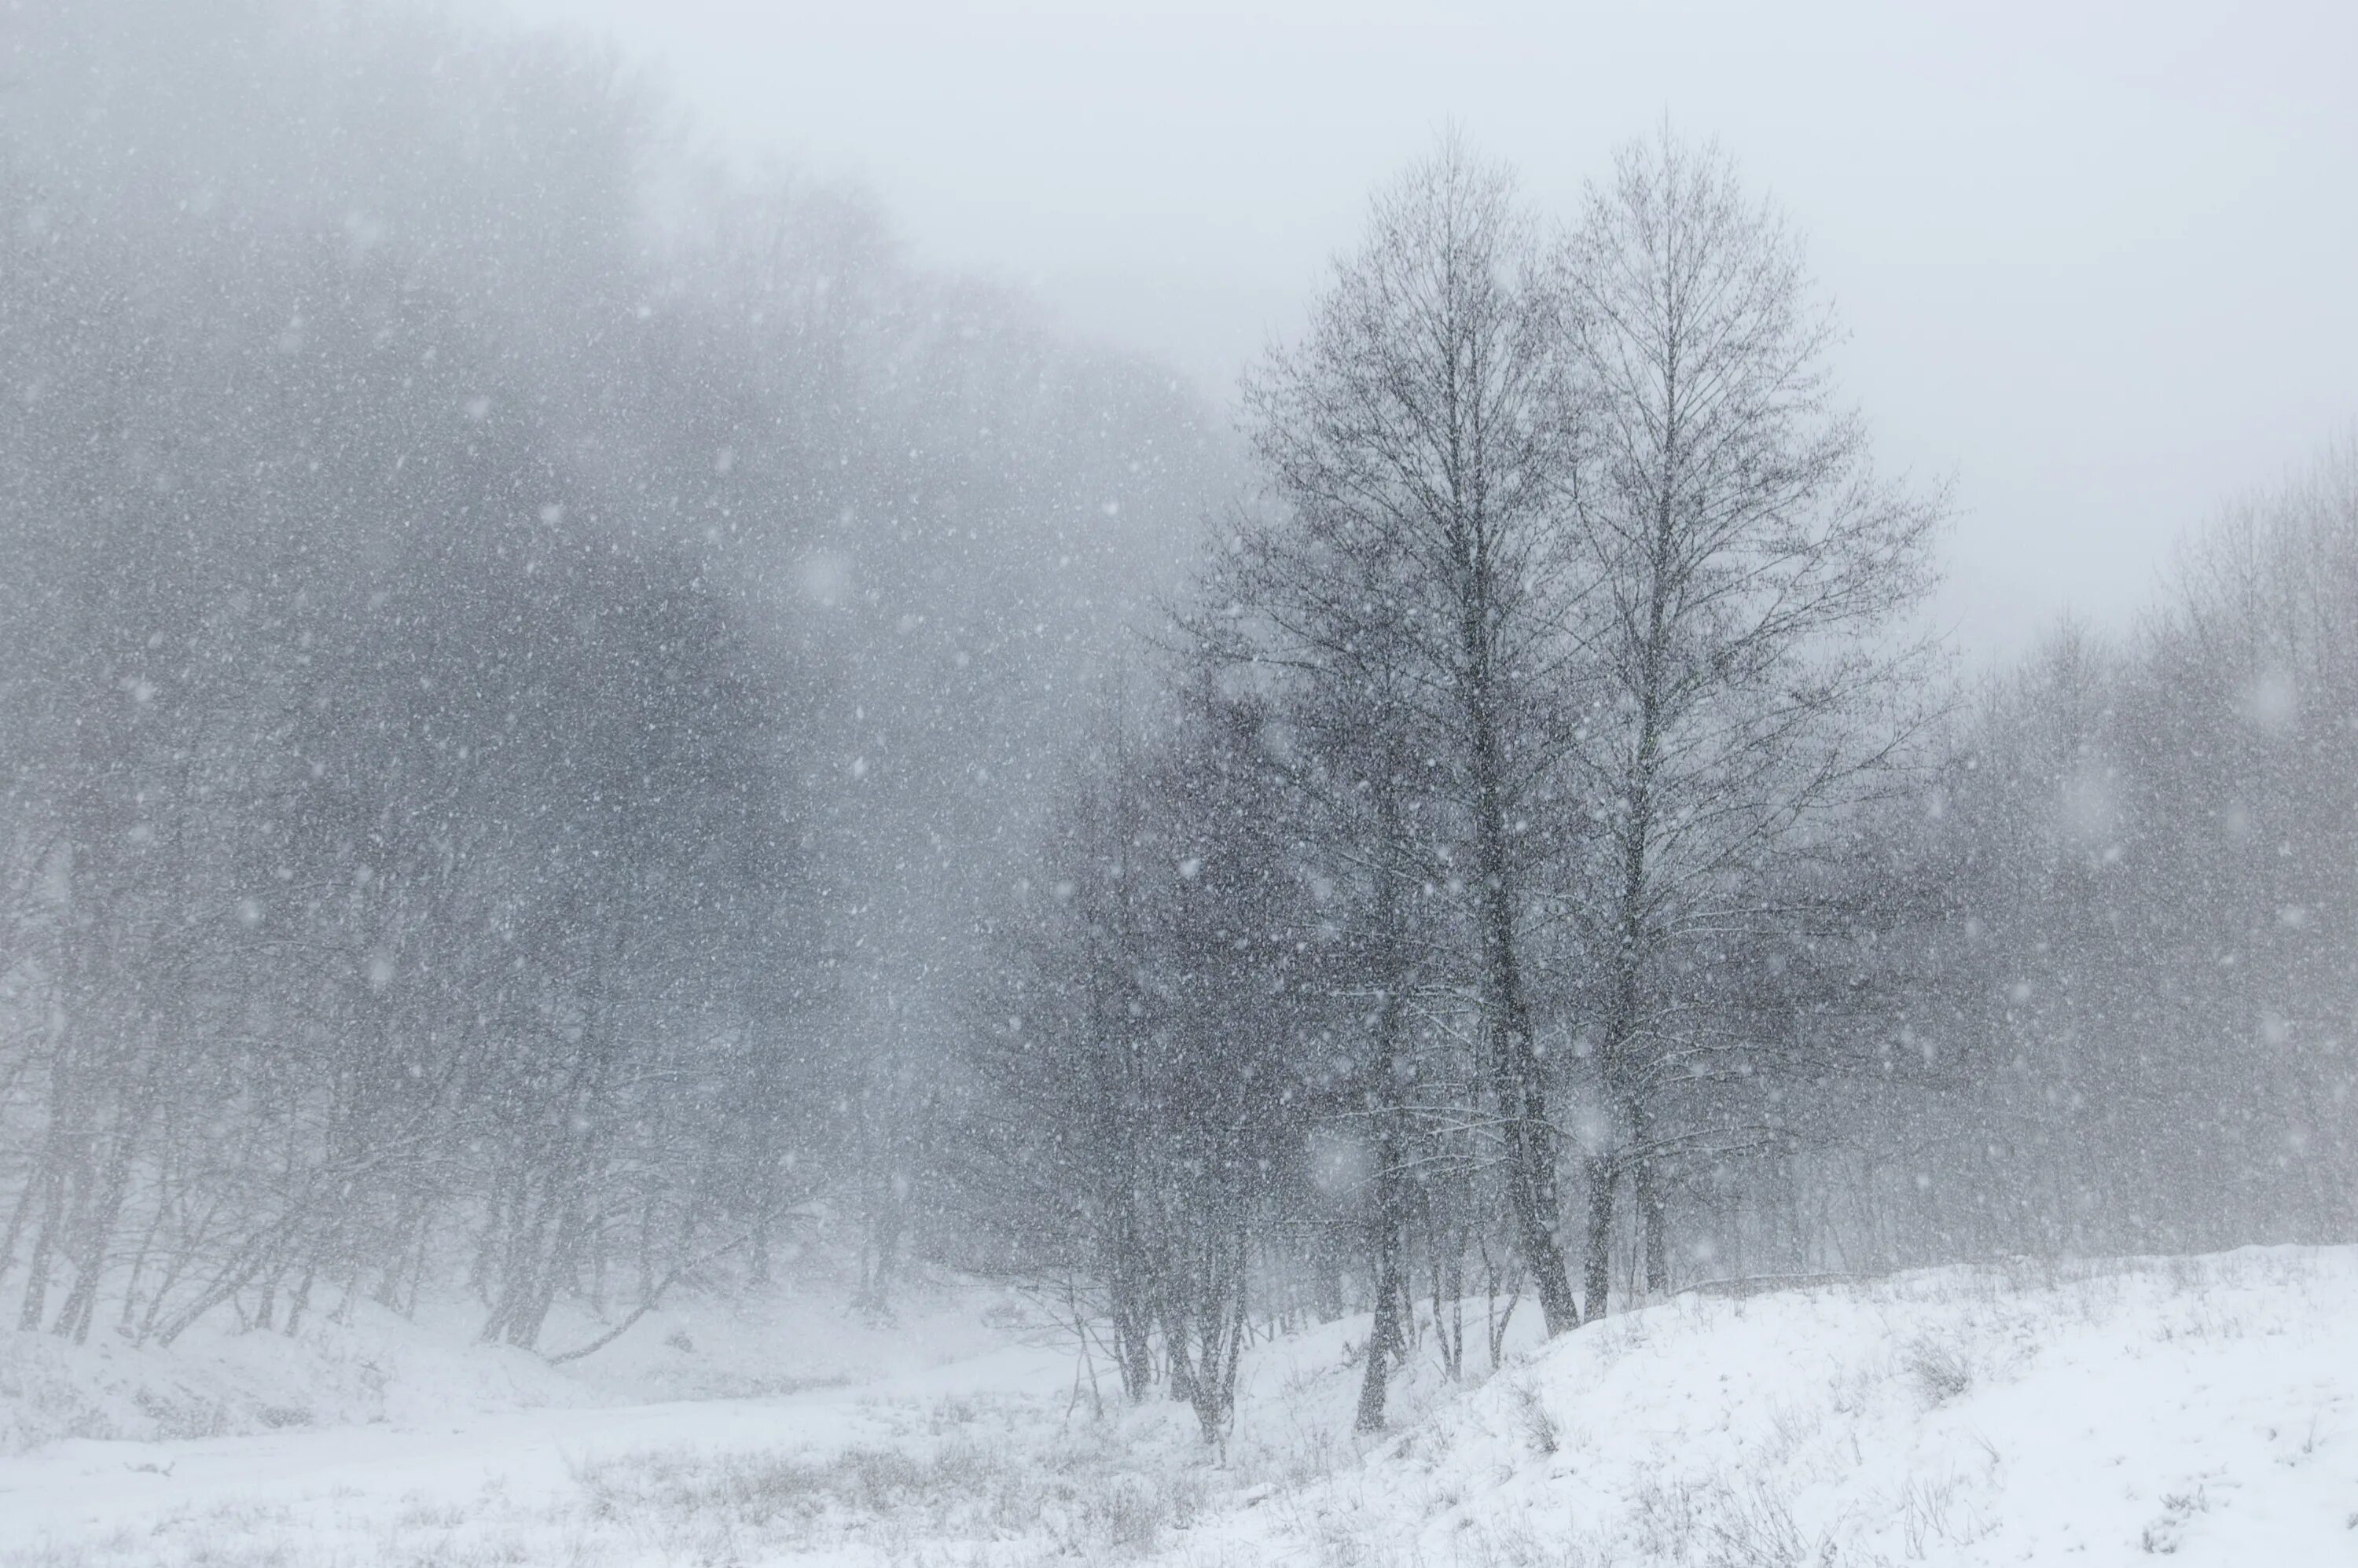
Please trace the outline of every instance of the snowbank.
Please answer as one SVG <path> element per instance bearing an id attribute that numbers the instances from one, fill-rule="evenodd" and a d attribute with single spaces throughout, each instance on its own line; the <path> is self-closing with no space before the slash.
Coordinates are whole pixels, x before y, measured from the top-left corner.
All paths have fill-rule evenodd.
<path id="1" fill-rule="evenodd" d="M 2122 1563 L 2150 1553 L 2227 1565 L 2358 1563 L 2358 1250 L 2277 1249 L 2195 1260 L 1938 1270 L 1877 1281 L 1735 1299 L 1692 1293 L 1565 1336 L 1388 1444 L 1364 1465 L 1205 1533 L 1186 1554 L 1193 1563 L 1957 1564 Z"/>

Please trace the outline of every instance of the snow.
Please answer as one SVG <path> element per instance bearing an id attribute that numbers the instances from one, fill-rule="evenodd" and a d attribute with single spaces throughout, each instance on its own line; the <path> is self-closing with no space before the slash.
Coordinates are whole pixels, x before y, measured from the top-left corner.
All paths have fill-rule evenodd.
<path id="1" fill-rule="evenodd" d="M 686 1297 L 599 1356 L 557 1369 L 514 1353 L 458 1346 L 434 1325 L 359 1317 L 341 1338 L 221 1335 L 155 1358 L 0 1340 L 0 1415 L 21 1435 L 59 1421 L 58 1379 L 76 1387 L 84 1416 L 135 1430 L 162 1378 L 243 1432 L 47 1438 L 0 1461 L 0 1563 L 1012 1564 L 1150 1561 L 1182 1568 L 1255 1564 L 2090 1564 L 2171 1555 L 2190 1564 L 2358 1563 L 2358 1249 L 2267 1249 L 2201 1259 L 1953 1268 L 1747 1296 L 1689 1292 L 1541 1346 L 1517 1338 L 1499 1374 L 1455 1387 L 1439 1376 L 1428 1337 L 1395 1385 L 1393 1433 L 1369 1441 L 1348 1435 L 1364 1318 L 1255 1346 L 1226 1453 L 1204 1450 L 1183 1407 L 1163 1401 L 1097 1418 L 1068 1347 L 1041 1334 L 1006 1293 L 964 1286 L 913 1303 L 899 1327 L 866 1328 L 819 1297 L 740 1307 Z M 255 1411 L 302 1408 L 314 1424 L 270 1429 Z M 37 1362 L 51 1379 L 28 1397 L 22 1371 Z"/>
<path id="2" fill-rule="evenodd" d="M 2276 1249 L 2202 1260 L 2071 1267 L 2037 1263 L 1918 1272 L 1882 1281 L 1728 1300 L 1693 1292 L 1565 1337 L 1396 1440 L 1368 1464 L 1287 1501 L 1282 1530 L 1249 1530 L 1221 1562 L 1332 1562 L 1321 1541 L 1350 1539 L 1368 1563 L 2015 1563 L 2122 1562 L 2148 1552 L 2220 1564 L 2358 1563 L 2358 1252 Z"/>

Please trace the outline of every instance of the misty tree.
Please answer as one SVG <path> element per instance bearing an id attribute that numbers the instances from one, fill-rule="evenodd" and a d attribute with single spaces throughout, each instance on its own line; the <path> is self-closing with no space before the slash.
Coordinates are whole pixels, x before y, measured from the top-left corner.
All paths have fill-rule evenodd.
<path id="1" fill-rule="evenodd" d="M 1450 143 L 1378 197 L 1362 249 L 1340 264 L 1300 346 L 1275 353 L 1247 393 L 1251 434 L 1273 501 L 1304 534 L 1311 576 L 1274 584 L 1271 610 L 1288 635 L 1325 641 L 1351 634 L 1315 600 L 1380 594 L 1395 646 L 1368 653 L 1399 667 L 1397 691 L 1415 710 L 1401 745 L 1440 781 L 1457 830 L 1452 881 L 1463 887 L 1487 1028 L 1483 1049 L 1516 1237 L 1552 1334 L 1579 1321 L 1562 1256 L 1549 1082 L 1531 1006 L 1529 902 L 1544 827 L 1539 804 L 1565 727 L 1565 589 L 1559 511 L 1571 481 L 1573 421 L 1556 282 L 1507 176 Z M 1357 683 L 1360 670 L 1330 663 L 1314 680 Z"/>
<path id="2" fill-rule="evenodd" d="M 1363 1431 L 1381 1429 L 1389 1377 L 1405 1357 L 1412 1223 L 1436 1106 L 1418 1099 L 1449 1076 L 1433 1070 L 1427 1012 L 1448 985 L 1452 924 L 1440 908 L 1453 830 L 1444 818 L 1448 792 L 1433 790 L 1423 759 L 1432 730 L 1411 619 L 1420 598 L 1401 558 L 1354 532 L 1352 516 L 1310 503 L 1278 515 L 1244 514 L 1198 592 L 1203 606 L 1193 628 L 1201 654 L 1266 693 L 1278 738 L 1263 761 L 1293 823 L 1301 854 L 1312 868 L 1324 958 L 1309 978 L 1325 993 L 1327 1023 L 1320 1037 L 1347 1066 L 1333 1118 L 1348 1168 L 1340 1173 L 1361 1188 L 1373 1313 L 1357 1422 Z M 1313 1061 L 1302 1069 L 1309 1085 L 1324 1076 Z"/>
<path id="3" fill-rule="evenodd" d="M 1257 1236 L 1283 1207 L 1286 1173 L 1301 1171 L 1306 1103 L 1299 1076 L 1302 1036 L 1314 1029 L 1319 991 L 1303 978 L 1319 962 L 1306 886 L 1269 761 L 1268 708 L 1257 694 L 1228 692 L 1206 664 L 1173 695 L 1164 723 L 1141 736 L 1116 730 L 1073 782 L 1014 940 L 1011 978 L 978 1030 L 974 1055 L 986 1092 L 968 1136 L 984 1151 L 973 1188 L 1000 1210 L 1029 1272 L 1074 1303 L 1087 1292 L 1126 1396 L 1142 1400 L 1158 1379 L 1193 1409 L 1207 1441 L 1226 1434 L 1256 1284 Z"/>
<path id="4" fill-rule="evenodd" d="M 2343 1110 L 2353 1094 L 2343 972 L 2322 958 L 2351 919 L 2348 628 L 2358 515 L 2344 448 L 2288 487 L 2235 508 L 2188 547 L 2165 602 L 2133 636 L 2112 638 L 2067 622 L 1950 719 L 1929 791 L 1864 822 L 1859 925 L 1819 951 L 1829 971 L 1890 986 L 1867 1018 L 1832 1021 L 1851 1060 L 1822 1111 L 1813 1168 L 1792 1167 L 1800 1187 L 1825 1189 L 1813 1216 L 1779 1220 L 1781 1256 L 1911 1261 L 2001 1252 L 2160 1251 L 2225 1245 L 2231 1238 L 2313 1239 L 2347 1232 L 2353 1155 Z"/>
<path id="5" fill-rule="evenodd" d="M 1825 362 L 1833 330 L 1812 301 L 1797 243 L 1771 211 L 1747 199 L 1725 157 L 1664 135 L 1622 152 L 1614 181 L 1592 191 L 1563 269 L 1574 302 L 1564 315 L 1584 381 L 1583 469 L 1571 503 L 1584 582 L 1577 625 L 1599 688 L 1574 753 L 1577 788 L 1594 823 L 1594 860 L 1574 904 L 1594 969 L 1595 1122 L 1589 1130 L 1587 1314 L 1597 1315 L 1606 1296 L 1614 1189 L 1625 1172 L 1634 1181 L 1649 1291 L 1669 1283 L 1662 1182 L 1682 1159 L 1708 1159 L 1714 1130 L 1680 1115 L 1682 1088 L 1748 1065 L 1746 1041 L 1712 1020 L 1695 977 L 1724 964 L 1738 929 L 1796 917 L 1762 875 L 1779 856 L 1829 851 L 1832 822 L 1864 794 L 1900 779 L 1924 649 L 1898 622 L 1931 587 L 1930 546 L 1940 509 L 1876 478 L 1860 421 L 1833 404 Z"/>
<path id="6" fill-rule="evenodd" d="M 1223 1437 L 1232 1412 L 1253 1288 L 1253 1230 L 1276 1209 L 1274 1185 L 1303 1132 L 1299 1039 L 1316 1023 L 1319 990 L 1306 982 L 1324 936 L 1305 910 L 1307 885 L 1271 769 L 1267 766 L 1269 708 L 1257 693 L 1226 691 L 1215 667 L 1194 669 L 1179 693 L 1171 740 L 1151 778 L 1163 806 L 1161 829 L 1143 838 L 1138 869 L 1159 892 L 1147 1042 L 1153 1073 L 1150 1106 L 1159 1134 L 1169 1141 L 1162 1200 L 1167 1265 L 1163 1306 L 1175 1392 L 1188 1399 L 1206 1438 Z"/>

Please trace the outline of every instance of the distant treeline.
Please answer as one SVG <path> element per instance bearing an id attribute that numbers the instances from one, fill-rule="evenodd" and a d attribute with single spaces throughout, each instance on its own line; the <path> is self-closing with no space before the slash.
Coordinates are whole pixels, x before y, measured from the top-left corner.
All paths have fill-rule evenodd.
<path id="1" fill-rule="evenodd" d="M 281 1328 L 364 1297 L 407 1308 L 423 1285 L 460 1282 L 481 1301 L 484 1336 L 531 1346 L 559 1292 L 626 1312 L 686 1269 L 758 1274 L 822 1212 L 891 1235 L 965 932 L 1013 876 L 1041 819 L 1027 783 L 1141 597 L 1173 574 L 1221 460 L 1187 395 L 1154 368 L 1064 347 L 1011 298 L 912 272 L 855 194 L 713 174 L 658 135 L 662 106 L 599 53 L 567 42 L 476 35 L 388 9 L 158 4 L 12 15 L 10 84 L 0 98 L 0 1290 L 24 1326 L 167 1340 L 209 1311 Z"/>

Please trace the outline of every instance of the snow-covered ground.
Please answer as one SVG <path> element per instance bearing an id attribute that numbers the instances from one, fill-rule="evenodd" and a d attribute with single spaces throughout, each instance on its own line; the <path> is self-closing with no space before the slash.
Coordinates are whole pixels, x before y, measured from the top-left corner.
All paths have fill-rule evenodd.
<path id="1" fill-rule="evenodd" d="M 1281 1501 L 1278 1530 L 1225 1522 L 1199 1533 L 1196 1561 L 1400 1563 L 1693 1564 L 2110 1563 L 2173 1553 L 2190 1563 L 2249 1565 L 2358 1563 L 2358 1251 L 2285 1249 L 2124 1264 L 1931 1271 L 1861 1284 L 1733 1299 L 1691 1294 L 1571 1336 L 1392 1440 L 1366 1464 Z"/>
<path id="2" fill-rule="evenodd" d="M 687 1302 L 590 1360 L 560 1370 L 511 1353 L 440 1349 L 431 1329 L 364 1319 L 330 1337 L 221 1336 L 155 1359 L 0 1339 L 0 1406 L 23 1451 L 0 1458 L 0 1564 L 453 1564 L 1084 1563 L 1412 1565 L 2115 1563 L 2170 1553 L 2191 1564 L 2358 1564 L 2358 1249 L 2277 1249 L 2183 1260 L 1963 1268 L 1747 1297 L 1690 1293 L 1539 1346 L 1518 1337 L 1498 1376 L 1451 1386 L 1425 1358 L 1399 1387 L 1394 1432 L 1367 1443 L 1347 1435 L 1364 1319 L 1256 1347 L 1228 1452 L 1207 1455 L 1183 1409 L 1164 1403 L 1097 1418 L 1068 1349 L 1028 1330 L 1011 1299 L 970 1291 L 915 1302 L 899 1333 L 853 1328 L 835 1309 L 786 1303 L 752 1313 Z M 40 1425 L 70 1419 L 124 1436 L 41 1439 Z M 233 1435 L 170 1435 L 201 1411 Z"/>

